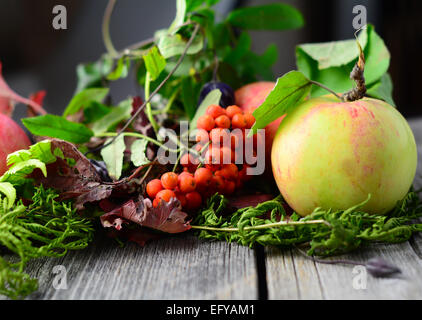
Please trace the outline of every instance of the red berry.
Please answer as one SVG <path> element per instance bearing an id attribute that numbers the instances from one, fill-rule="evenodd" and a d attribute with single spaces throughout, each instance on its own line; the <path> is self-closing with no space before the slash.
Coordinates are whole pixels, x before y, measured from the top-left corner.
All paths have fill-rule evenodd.
<path id="1" fill-rule="evenodd" d="M 234 128 L 238 128 L 242 129 L 246 127 L 247 123 L 244 115 L 237 113 L 239 114 L 235 114 L 232 119 L 232 127 Z"/>
<path id="2" fill-rule="evenodd" d="M 197 186 L 206 187 L 208 187 L 211 183 L 213 174 L 212 174 L 211 170 L 201 167 L 203 168 L 198 168 L 195 172 L 194 176 L 195 180 Z"/>
<path id="3" fill-rule="evenodd" d="M 243 130 L 239 129 L 233 129 L 230 134 L 231 144 L 231 148 L 234 149 L 242 148 L 243 150 L 244 138 L 244 134 Z"/>
<path id="4" fill-rule="evenodd" d="M 226 115 L 226 110 L 220 106 L 216 105 L 211 105 L 207 108 L 206 113 L 215 119 L 219 117 L 219 116 Z"/>
<path id="5" fill-rule="evenodd" d="M 226 108 L 226 113 L 229 118 L 232 119 L 235 114 L 242 114 L 243 112 L 241 108 L 235 105 L 233 105 Z"/>
<path id="6" fill-rule="evenodd" d="M 178 183 L 178 176 L 176 173 L 172 172 L 168 172 L 164 174 L 163 174 L 161 178 L 161 180 L 162 186 L 166 189 L 171 189 L 169 190 L 175 189 Z"/>
<path id="7" fill-rule="evenodd" d="M 148 196 L 152 199 L 154 199 L 159 191 L 163 190 L 163 187 L 160 180 L 158 179 L 154 179 L 150 181 L 149 181 L 146 187 L 146 189 Z"/>
<path id="8" fill-rule="evenodd" d="M 218 176 L 217 175 L 213 176 L 213 182 L 212 180 L 213 187 L 215 190 L 221 194 L 224 193 L 225 187 L 225 180 L 222 176 Z"/>
<path id="9" fill-rule="evenodd" d="M 202 203 L 202 198 L 200 194 L 198 192 L 194 191 L 194 192 L 187 193 L 185 197 L 186 197 L 187 204 L 186 202 L 186 208 L 189 210 L 194 210 L 199 209 Z"/>
<path id="10" fill-rule="evenodd" d="M 215 123 L 214 118 L 207 114 L 204 115 L 198 118 L 197 123 L 197 128 L 207 130 L 205 131 L 210 131 L 215 127 Z"/>
<path id="11" fill-rule="evenodd" d="M 196 182 L 194 177 L 190 175 L 186 174 L 182 176 L 181 176 L 179 180 L 179 188 L 182 193 L 188 193 L 194 191 L 196 187 Z"/>
<path id="12" fill-rule="evenodd" d="M 176 197 L 175 192 L 174 192 L 170 190 L 161 190 L 156 196 L 156 200 L 157 198 L 160 202 L 162 200 L 166 202 L 169 202 L 171 198 L 175 198 Z"/>
<path id="13" fill-rule="evenodd" d="M 231 123 L 230 122 L 230 118 L 226 115 L 221 115 L 215 119 L 215 125 L 220 128 L 224 128 L 226 129 L 230 128 Z"/>

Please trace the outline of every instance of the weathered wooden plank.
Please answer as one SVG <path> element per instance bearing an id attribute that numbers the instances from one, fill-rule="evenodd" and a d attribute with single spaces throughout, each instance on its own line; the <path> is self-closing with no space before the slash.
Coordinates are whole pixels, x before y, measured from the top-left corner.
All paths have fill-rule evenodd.
<path id="1" fill-rule="evenodd" d="M 363 263 L 374 257 L 380 257 L 400 268 L 403 274 L 398 277 L 383 279 L 375 278 L 366 273 L 364 269 L 348 265 L 332 265 L 316 263 L 306 258 L 296 251 L 282 251 L 274 248 L 267 251 L 266 265 L 267 269 L 267 283 L 269 299 L 422 299 L 422 281 L 421 276 L 422 264 L 420 259 L 413 251 L 408 242 L 400 244 L 372 246 L 347 255 L 329 258 L 327 260 L 338 259 L 346 259 Z"/>
<path id="2" fill-rule="evenodd" d="M 417 234 L 411 242 L 391 245 L 377 245 L 343 256 L 329 259 L 347 259 L 363 263 L 374 257 L 381 257 L 402 269 L 402 276 L 390 279 L 377 279 L 368 275 L 365 289 L 355 289 L 353 285 L 355 278 L 355 287 L 359 287 L 356 283 L 363 269 L 356 269 L 353 274 L 354 267 L 346 265 L 331 265 L 314 263 L 293 250 L 283 251 L 273 248 L 267 250 L 266 262 L 268 295 L 269 299 L 422 299 L 422 281 L 421 277 L 422 263 L 422 236 Z M 408 121 L 414 133 L 418 148 L 418 169 L 414 184 L 416 188 L 422 187 L 422 119 Z"/>
<path id="3" fill-rule="evenodd" d="M 40 289 L 27 298 L 32 299 L 194 299 L 257 299 L 258 295 L 256 262 L 253 250 L 234 244 L 229 244 L 222 242 L 204 242 L 192 237 L 176 237 L 155 241 L 142 248 L 134 244 L 129 244 L 122 248 L 113 240 L 100 238 L 85 250 L 68 253 L 66 257 L 58 259 L 42 259 L 31 262 L 28 266 L 28 272 L 39 279 Z M 52 268 L 56 265 L 62 265 L 66 268 L 67 276 L 67 290 L 57 290 L 53 288 L 53 282 L 55 275 Z"/>

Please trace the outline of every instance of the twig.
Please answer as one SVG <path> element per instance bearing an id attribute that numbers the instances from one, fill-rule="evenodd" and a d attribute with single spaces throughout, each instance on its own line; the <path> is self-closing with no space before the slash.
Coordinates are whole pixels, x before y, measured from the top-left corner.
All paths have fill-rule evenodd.
<path id="1" fill-rule="evenodd" d="M 138 109 L 133 115 L 119 131 L 115 137 L 108 143 L 101 146 L 90 152 L 98 151 L 106 147 L 114 142 L 120 134 L 124 132 L 145 107 L 147 103 L 149 103 L 152 99 L 164 85 L 177 69 L 179 67 L 187 53 L 187 52 L 193 41 L 196 35 L 199 30 L 200 25 L 195 22 L 195 27 L 189 40 L 186 45 L 184 50 L 182 54 L 179 58 L 175 66 L 161 83 L 157 87 Z"/>
<path id="2" fill-rule="evenodd" d="M 118 53 L 114 47 L 110 36 L 110 31 L 109 29 L 111 16 L 116 2 L 116 0 L 109 0 L 104 14 L 102 28 L 103 40 L 106 48 L 109 53 L 112 57 L 117 57 Z"/>

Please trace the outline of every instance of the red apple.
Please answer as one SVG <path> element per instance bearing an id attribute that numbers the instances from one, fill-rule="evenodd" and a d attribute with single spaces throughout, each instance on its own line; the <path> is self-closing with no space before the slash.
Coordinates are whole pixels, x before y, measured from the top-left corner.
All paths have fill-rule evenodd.
<path id="1" fill-rule="evenodd" d="M 246 112 L 251 113 L 264 102 L 269 93 L 271 92 L 274 87 L 276 83 L 274 82 L 256 82 L 244 86 L 239 89 L 235 91 L 235 98 L 236 104 Z M 265 126 L 265 147 L 266 167 L 271 167 L 271 150 L 273 141 L 276 133 L 284 116 Z"/>
<path id="2" fill-rule="evenodd" d="M 0 114 L 0 177 L 7 169 L 7 162 L 6 164 L 7 155 L 21 149 L 27 149 L 31 145 L 30 141 L 28 137 L 20 126 L 10 118 L 4 114 Z"/>

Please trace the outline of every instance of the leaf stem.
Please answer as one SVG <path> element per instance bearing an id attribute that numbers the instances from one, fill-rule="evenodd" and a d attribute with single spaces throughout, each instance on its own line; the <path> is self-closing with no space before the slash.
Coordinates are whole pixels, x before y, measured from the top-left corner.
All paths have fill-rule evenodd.
<path id="1" fill-rule="evenodd" d="M 103 41 L 108 52 L 112 57 L 117 57 L 118 53 L 115 48 L 113 44 L 111 39 L 109 27 L 110 27 L 110 21 L 113 10 L 117 0 L 109 0 L 104 14 L 102 28 Z"/>
<path id="2" fill-rule="evenodd" d="M 154 118 L 154 117 L 152 113 L 151 104 L 149 100 L 150 96 L 150 85 L 151 81 L 150 72 L 147 71 L 146 73 L 145 84 L 145 100 L 149 102 L 146 103 L 146 114 L 153 128 L 156 135 L 157 137 L 158 135 L 158 125 Z"/>
<path id="3" fill-rule="evenodd" d="M 325 224 L 329 226 L 330 226 L 328 222 L 322 219 L 318 219 L 320 220 L 298 221 L 282 221 L 274 223 L 265 224 L 254 226 L 244 227 L 243 230 L 245 231 L 252 230 L 256 230 L 286 226 L 304 225 L 319 224 Z M 240 228 L 223 228 L 203 226 L 199 226 L 191 225 L 192 229 L 205 230 L 209 231 L 232 232 L 236 232 L 240 231 Z"/>
<path id="4" fill-rule="evenodd" d="M 334 91 L 326 86 L 320 83 L 313 80 L 309 80 L 312 84 L 316 85 L 326 90 L 331 93 L 335 96 L 341 101 L 344 102 L 344 99 Z"/>

